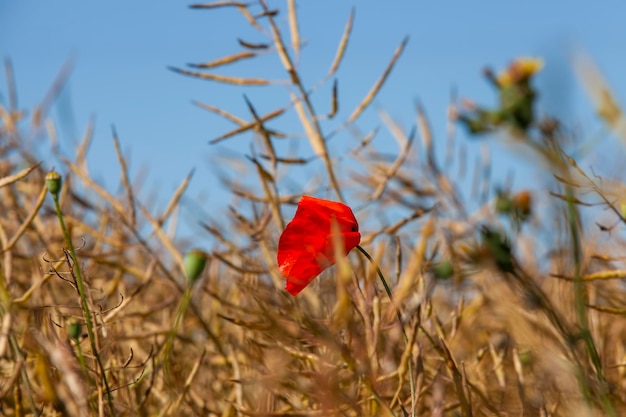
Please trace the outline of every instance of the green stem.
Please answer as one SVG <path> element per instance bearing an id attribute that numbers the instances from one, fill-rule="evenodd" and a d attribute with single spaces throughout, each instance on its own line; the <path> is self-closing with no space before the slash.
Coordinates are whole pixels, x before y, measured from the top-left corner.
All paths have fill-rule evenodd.
<path id="1" fill-rule="evenodd" d="M 163 363 L 167 375 L 169 368 L 169 359 L 171 350 L 179 327 L 189 307 L 191 300 L 191 292 L 192 288 L 190 283 L 184 293 L 173 324 L 168 334 L 167 338 L 160 356 L 161 363 Z"/>
<path id="2" fill-rule="evenodd" d="M 614 409 L 607 394 L 607 382 L 603 374 L 602 369 L 601 360 L 589 328 L 587 312 L 586 290 L 581 271 L 582 257 L 581 239 L 578 227 L 578 214 L 574 202 L 573 188 L 569 187 L 566 189 L 567 201 L 567 213 L 572 243 L 572 249 L 574 264 L 574 293 L 576 314 L 578 325 L 580 329 L 581 337 L 584 343 L 598 380 L 600 384 L 599 400 L 605 412 L 610 416 L 616 416 Z M 589 383 L 584 376 L 581 380 L 583 391 L 589 392 Z"/>
<path id="3" fill-rule="evenodd" d="M 103 381 L 105 386 L 108 403 L 112 415 L 115 416 L 115 411 L 111 392 L 106 375 L 106 371 L 104 367 L 96 345 L 96 343 L 91 314 L 88 303 L 82 273 L 76 252 L 70 236 L 67 230 L 61 210 L 57 193 L 52 193 L 56 211 L 65 240 L 70 252 L 73 264 L 73 269 L 75 273 L 76 282 L 86 323 L 88 335 L 90 342 L 91 348 L 100 369 Z"/>
<path id="4" fill-rule="evenodd" d="M 85 360 L 79 340 L 74 340 L 76 347 L 78 355 L 78 360 L 82 370 L 87 380 L 89 381 L 91 380 Z"/>
<path id="5" fill-rule="evenodd" d="M 368 260 L 376 270 L 378 276 L 381 281 L 390 300 L 393 302 L 392 291 L 388 284 L 382 271 L 377 264 L 365 249 L 358 245 L 356 247 Z M 415 393 L 415 384 L 413 372 L 412 360 L 409 358 L 408 365 L 409 381 L 410 385 L 412 406 L 412 416 L 415 415 L 416 402 Z M 408 346 L 409 341 L 399 309 L 395 309 L 405 342 L 410 350 L 411 346 Z"/>

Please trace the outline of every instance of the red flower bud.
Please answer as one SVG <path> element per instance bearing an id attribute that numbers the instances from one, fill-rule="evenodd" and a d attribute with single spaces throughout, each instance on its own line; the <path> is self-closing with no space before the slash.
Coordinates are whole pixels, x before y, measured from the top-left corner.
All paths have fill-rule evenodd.
<path id="1" fill-rule="evenodd" d="M 359 244 L 361 235 L 358 231 L 358 224 L 351 209 L 342 203 L 319 199 L 307 196 L 303 196 L 300 201 L 293 220 L 287 225 L 279 240 L 277 259 L 280 272 L 287 280 L 285 289 L 295 296 L 325 269 L 336 262 L 334 244 L 339 241 L 342 246 L 340 251 L 346 254 Z M 334 229 L 338 232 L 338 236 L 333 236 Z"/>

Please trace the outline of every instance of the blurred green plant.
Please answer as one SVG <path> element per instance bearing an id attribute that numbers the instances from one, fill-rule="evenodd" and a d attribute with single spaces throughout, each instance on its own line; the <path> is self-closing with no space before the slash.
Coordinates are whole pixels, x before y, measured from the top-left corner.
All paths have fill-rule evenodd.
<path id="1" fill-rule="evenodd" d="M 506 69 L 496 76 L 490 68 L 484 71 L 486 78 L 498 90 L 499 106 L 495 109 L 489 111 L 466 100 L 469 113 L 461 113 L 458 117 L 459 122 L 465 126 L 471 134 L 479 134 L 493 131 L 500 127 L 506 127 L 523 134 L 530 128 L 535 120 L 534 107 L 537 95 L 530 82 L 534 76 L 543 66 L 543 61 L 538 58 L 523 57 L 515 59 Z"/>

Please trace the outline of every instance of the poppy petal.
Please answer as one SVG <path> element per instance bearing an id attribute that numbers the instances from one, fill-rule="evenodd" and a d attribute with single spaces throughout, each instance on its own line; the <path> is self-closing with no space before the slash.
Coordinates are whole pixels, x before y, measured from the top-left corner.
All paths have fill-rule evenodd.
<path id="1" fill-rule="evenodd" d="M 279 240 L 277 259 L 281 274 L 287 279 L 286 290 L 293 295 L 297 294 L 325 269 L 336 262 L 335 257 L 334 240 L 332 236 L 333 227 L 337 227 L 339 235 L 345 254 L 357 246 L 360 240 L 356 218 L 349 207 L 341 203 L 310 197 L 304 195 L 300 201 L 293 220 L 286 227 Z"/>

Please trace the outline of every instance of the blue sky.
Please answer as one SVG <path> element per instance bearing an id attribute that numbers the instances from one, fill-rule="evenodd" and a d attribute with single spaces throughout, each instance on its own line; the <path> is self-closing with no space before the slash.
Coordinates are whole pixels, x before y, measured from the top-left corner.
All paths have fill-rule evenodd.
<path id="1" fill-rule="evenodd" d="M 134 174 L 148 168 L 147 189 L 168 197 L 193 167 L 196 171 L 188 197 L 197 196 L 206 211 L 222 210 L 231 200 L 221 191 L 214 167 L 217 155 L 228 150 L 245 154 L 249 148 L 250 137 L 237 137 L 224 145 L 210 146 L 207 141 L 232 128 L 231 124 L 190 104 L 194 100 L 220 106 L 243 118 L 250 118 L 242 95 L 246 94 L 262 114 L 286 103 L 286 91 L 250 87 L 245 89 L 185 77 L 167 70 L 168 66 L 184 67 L 186 63 L 210 61 L 241 50 L 236 41 L 237 36 L 252 42 L 268 41 L 252 30 L 234 9 L 192 10 L 187 2 L 134 0 L 128 1 L 90 2 L 70 0 L 61 2 L 0 0 L 0 54 L 13 62 L 21 108 L 30 108 L 41 100 L 62 65 L 71 57 L 75 63 L 71 78 L 52 115 L 59 124 L 62 145 L 69 155 L 92 116 L 96 121 L 96 131 L 90 155 L 91 172 L 111 189 L 116 189 L 119 172 L 111 140 L 111 124 L 115 125 Z M 313 85 L 327 72 L 351 8 L 356 8 L 356 20 L 346 56 L 339 72 L 340 119 L 347 117 L 381 73 L 394 50 L 405 36 L 410 36 L 408 47 L 371 109 L 361 119 L 359 125 L 364 131 L 381 124 L 375 109 L 380 107 L 409 129 L 414 121 L 414 103 L 417 98 L 424 106 L 439 140 L 444 140 L 447 102 L 454 86 L 460 95 L 488 105 L 494 102 L 494 93 L 479 73 L 486 64 L 498 69 L 518 55 L 540 55 L 547 65 L 536 81 L 541 91 L 541 110 L 574 122 L 584 135 L 593 135 L 595 118 L 591 107 L 573 75 L 568 61 L 570 52 L 581 47 L 594 58 L 619 97 L 626 87 L 626 23 L 626 3 L 619 1 L 527 1 L 523 2 L 483 1 L 374 1 L 308 0 L 299 3 L 300 29 L 306 43 L 299 63 L 307 85 Z M 220 68 L 214 72 L 239 76 L 267 74 L 269 78 L 285 78 L 274 55 L 259 60 L 253 68 L 246 63 Z M 494 172 L 508 167 L 511 159 L 496 148 Z M 395 143 L 386 132 L 377 144 L 395 152 Z M 286 36 L 289 29 L 284 12 L 276 18 Z M 286 1 L 269 1 L 270 7 L 286 8 Z M 6 102 L 5 83 L 0 87 L 1 99 Z M 311 155 L 310 148 L 302 144 L 302 154 Z"/>

